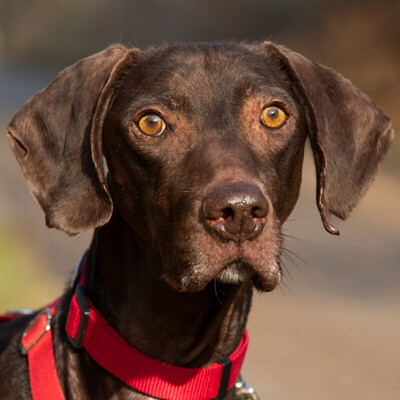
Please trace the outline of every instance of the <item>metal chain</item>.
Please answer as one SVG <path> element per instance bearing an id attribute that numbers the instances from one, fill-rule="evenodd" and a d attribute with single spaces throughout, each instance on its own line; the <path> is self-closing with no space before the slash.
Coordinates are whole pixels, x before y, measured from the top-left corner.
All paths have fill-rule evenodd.
<path id="1" fill-rule="evenodd" d="M 241 376 L 240 375 L 235 385 L 236 395 L 238 400 L 261 400 L 255 392 L 254 388 L 247 384 Z"/>

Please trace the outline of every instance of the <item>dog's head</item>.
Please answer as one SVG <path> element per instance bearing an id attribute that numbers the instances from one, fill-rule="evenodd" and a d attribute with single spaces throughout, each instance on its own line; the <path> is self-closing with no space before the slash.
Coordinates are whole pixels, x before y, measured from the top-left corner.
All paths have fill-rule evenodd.
<path id="1" fill-rule="evenodd" d="M 142 51 L 115 46 L 83 60 L 61 72 L 50 85 L 31 99 L 14 117 L 9 127 L 9 139 L 33 194 L 45 212 L 47 224 L 72 234 L 107 223 L 115 206 L 145 246 L 159 254 L 163 267 L 163 279 L 178 290 L 199 291 L 215 278 L 226 283 L 238 283 L 251 278 L 257 287 L 263 290 L 272 290 L 280 280 L 281 226 L 292 210 L 298 197 L 305 140 L 310 139 L 315 161 L 317 177 L 317 204 L 325 227 L 331 234 L 339 233 L 329 222 L 330 213 L 345 219 L 371 183 L 393 137 L 390 120 L 363 94 L 337 73 L 283 47 L 265 43 L 256 45 L 232 44 L 176 45 Z M 103 157 L 108 167 L 107 178 L 104 170 Z"/>

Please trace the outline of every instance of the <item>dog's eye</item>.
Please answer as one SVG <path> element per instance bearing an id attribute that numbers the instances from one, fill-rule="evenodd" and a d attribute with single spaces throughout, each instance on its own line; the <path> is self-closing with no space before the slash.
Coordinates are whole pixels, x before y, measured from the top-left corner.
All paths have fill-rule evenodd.
<path id="1" fill-rule="evenodd" d="M 287 117 L 286 113 L 281 109 L 279 107 L 273 106 L 269 106 L 271 107 L 266 107 L 263 111 L 261 117 L 262 123 L 266 126 L 270 128 L 278 128 L 282 126 L 286 121 Z"/>
<path id="2" fill-rule="evenodd" d="M 138 123 L 138 126 L 142 133 L 152 136 L 159 135 L 165 130 L 166 126 L 166 125 L 162 118 L 160 117 L 156 114 L 147 114 L 140 119 Z"/>

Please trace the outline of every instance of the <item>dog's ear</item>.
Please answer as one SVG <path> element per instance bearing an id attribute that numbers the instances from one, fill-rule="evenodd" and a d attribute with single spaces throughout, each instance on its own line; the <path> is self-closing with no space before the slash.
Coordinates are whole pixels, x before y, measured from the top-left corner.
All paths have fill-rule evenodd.
<path id="1" fill-rule="evenodd" d="M 13 118 L 8 128 L 8 136 L 11 146 L 20 165 L 32 193 L 46 214 L 46 222 L 49 227 L 54 227 L 73 235 L 88 229 L 105 224 L 111 216 L 113 205 L 106 183 L 103 162 L 101 133 L 104 117 L 109 106 L 115 84 L 124 68 L 132 62 L 133 53 L 118 44 L 107 49 L 82 60 L 62 71 L 46 88 L 39 92 L 25 104 Z"/>
<path id="2" fill-rule="evenodd" d="M 373 180 L 394 136 L 391 121 L 373 102 L 370 98 L 353 86 L 350 81 L 325 66 L 312 62 L 301 55 L 283 47 L 266 42 L 264 44 L 270 55 L 286 69 L 302 97 L 301 101 L 307 110 L 308 132 L 314 156 L 317 176 L 317 203 L 325 229 L 332 234 L 339 234 L 338 230 L 330 224 L 329 217 L 331 213 L 345 220 L 363 196 Z"/>

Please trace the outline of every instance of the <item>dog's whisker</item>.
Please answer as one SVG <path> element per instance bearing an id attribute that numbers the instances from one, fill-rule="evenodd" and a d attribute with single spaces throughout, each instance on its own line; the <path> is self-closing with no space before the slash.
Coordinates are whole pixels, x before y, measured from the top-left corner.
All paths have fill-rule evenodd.
<path id="1" fill-rule="evenodd" d="M 297 242 L 304 242 L 304 239 L 298 237 L 287 233 L 283 233 L 283 232 L 281 233 L 282 237 L 287 238 L 291 240 L 293 240 Z"/>
<path id="2" fill-rule="evenodd" d="M 285 252 L 285 250 L 282 250 L 281 256 L 281 262 L 283 262 L 283 260 L 282 259 L 285 258 L 293 264 L 296 268 L 297 269 L 299 269 L 299 266 L 298 265 L 292 257 Z"/>
<path id="3" fill-rule="evenodd" d="M 284 272 L 283 277 L 284 277 L 288 276 L 291 281 L 293 281 L 293 278 L 289 270 L 285 264 L 282 260 L 280 260 L 280 264 L 283 266 Z"/>
<path id="4" fill-rule="evenodd" d="M 313 268 L 309 263 L 296 253 L 286 248 L 282 247 L 282 254 L 286 254 L 284 255 L 289 258 L 289 254 L 291 255 L 292 255 L 298 259 L 305 265 L 311 269 Z M 295 260 L 292 260 L 295 265 L 298 265 L 293 261 Z M 288 254 L 286 253 L 290 253 Z"/>
<path id="5" fill-rule="evenodd" d="M 222 304 L 223 306 L 223 304 L 220 298 L 219 298 L 217 286 L 217 280 L 215 279 L 213 280 L 214 286 L 214 291 L 217 299 L 221 306 Z"/>
<path id="6" fill-rule="evenodd" d="M 288 290 L 290 290 L 290 287 L 286 284 L 287 283 L 281 280 L 281 282 L 277 285 L 277 289 L 285 296 L 283 297 L 287 297 L 285 289 Z"/>

